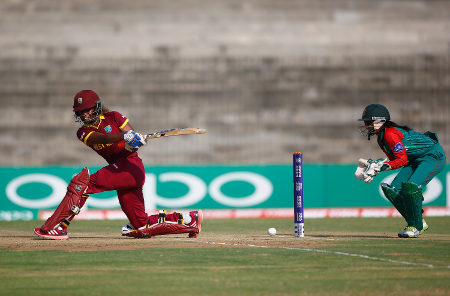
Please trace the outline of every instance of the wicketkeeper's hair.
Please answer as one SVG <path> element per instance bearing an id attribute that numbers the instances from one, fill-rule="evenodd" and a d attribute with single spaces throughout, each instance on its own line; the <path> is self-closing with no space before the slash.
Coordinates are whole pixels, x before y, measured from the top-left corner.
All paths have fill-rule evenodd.
<path id="1" fill-rule="evenodd" d="M 383 128 L 388 127 L 397 127 L 403 129 L 407 131 L 411 130 L 411 128 L 405 125 L 400 125 L 392 121 L 388 120 L 384 123 Z"/>

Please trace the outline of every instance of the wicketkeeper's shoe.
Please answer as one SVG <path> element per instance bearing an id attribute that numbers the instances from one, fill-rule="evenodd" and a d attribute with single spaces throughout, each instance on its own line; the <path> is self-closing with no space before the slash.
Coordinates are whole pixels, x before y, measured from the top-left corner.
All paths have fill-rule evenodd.
<path id="1" fill-rule="evenodd" d="M 420 230 L 419 234 L 421 234 L 425 231 L 429 229 L 429 226 L 423 218 L 422 222 L 423 220 L 423 228 L 424 229 Z"/>
<path id="2" fill-rule="evenodd" d="M 69 238 L 67 231 L 67 228 L 65 228 L 60 225 L 59 225 L 54 228 L 54 229 L 47 231 L 45 231 L 40 228 L 35 228 L 34 231 L 35 234 L 45 239 L 58 240 L 64 240 Z"/>
<path id="3" fill-rule="evenodd" d="M 197 228 L 198 231 L 189 233 L 189 237 L 197 237 L 201 230 L 203 218 L 203 214 L 202 210 L 197 210 L 199 211 L 191 211 L 189 214 L 191 218 L 191 220 L 186 226 L 194 228 Z"/>
<path id="4" fill-rule="evenodd" d="M 418 229 L 417 231 L 417 228 L 413 226 L 407 226 L 407 227 L 398 233 L 398 237 L 403 238 L 415 238 L 419 237 L 420 233 Z"/>

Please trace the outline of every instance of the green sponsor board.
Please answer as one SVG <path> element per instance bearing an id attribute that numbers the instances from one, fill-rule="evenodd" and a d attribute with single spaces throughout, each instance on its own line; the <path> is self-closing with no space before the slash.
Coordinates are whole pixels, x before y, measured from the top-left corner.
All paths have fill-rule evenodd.
<path id="1" fill-rule="evenodd" d="M 213 166 L 148 166 L 146 170 L 146 182 L 143 191 L 147 209 L 163 208 L 172 209 L 192 208 L 215 209 L 248 208 L 293 208 L 293 169 L 291 165 L 215 165 Z M 65 194 L 67 186 L 72 176 L 80 171 L 83 167 L 36 167 L 8 168 L 2 167 L 0 171 L 0 186 L 1 190 L 0 201 L 0 220 L 35 219 L 39 210 L 56 208 Z M 354 174 L 356 165 L 321 165 L 307 164 L 303 166 L 304 178 L 304 204 L 306 208 L 327 207 L 379 207 L 390 206 L 389 202 L 385 200 L 379 188 L 381 182 L 391 182 L 396 172 L 382 172 L 369 184 L 356 180 Z M 431 182 L 424 192 L 424 206 L 448 206 L 447 184 L 450 180 L 449 165 Z M 111 209 L 120 208 L 116 191 L 93 194 L 88 200 L 87 207 L 94 209 Z M 92 173 L 102 167 L 89 167 Z"/>

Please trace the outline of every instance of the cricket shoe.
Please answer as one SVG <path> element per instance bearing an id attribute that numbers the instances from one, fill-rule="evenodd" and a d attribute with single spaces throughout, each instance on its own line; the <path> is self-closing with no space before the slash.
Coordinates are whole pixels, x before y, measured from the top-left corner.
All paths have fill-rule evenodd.
<path id="1" fill-rule="evenodd" d="M 121 233 L 123 236 L 130 236 L 129 234 L 132 232 L 136 231 L 134 227 L 129 223 L 125 224 L 122 228 Z"/>
<path id="2" fill-rule="evenodd" d="M 415 238 L 419 237 L 420 233 L 418 229 L 417 231 L 417 228 L 413 226 L 407 226 L 407 227 L 398 233 L 398 237 L 403 238 Z"/>
<path id="3" fill-rule="evenodd" d="M 67 231 L 67 228 L 65 228 L 60 225 L 59 225 L 54 228 L 54 229 L 47 231 L 45 231 L 40 228 L 35 228 L 34 231 L 35 234 L 45 239 L 58 240 L 64 240 L 69 238 Z"/>
<path id="4" fill-rule="evenodd" d="M 131 237 L 136 238 L 147 238 L 152 236 L 150 235 L 151 236 L 146 235 L 145 230 L 148 229 L 149 225 L 148 224 L 136 229 L 129 223 L 127 223 L 122 227 L 121 234 L 123 236 Z"/>
<path id="5" fill-rule="evenodd" d="M 189 233 L 189 237 L 192 238 L 194 238 L 198 236 L 201 231 L 203 219 L 203 214 L 202 210 L 197 210 L 199 211 L 193 211 L 189 212 L 190 218 L 191 216 L 191 221 L 185 225 L 191 228 L 196 228 L 197 230 L 198 231 L 191 232 Z"/>
<path id="6" fill-rule="evenodd" d="M 423 228 L 424 229 L 420 230 L 419 234 L 421 234 L 430 228 L 429 227 L 429 226 L 423 218 Z"/>
<path id="7" fill-rule="evenodd" d="M 135 229 L 130 223 L 126 223 L 122 228 L 121 232 L 122 236 L 126 236 L 135 238 L 139 238 L 152 237 L 150 236 L 146 236 L 145 233 L 145 228 L 146 230 L 149 226 L 148 224 L 137 229 Z"/>
<path id="8" fill-rule="evenodd" d="M 141 237 L 142 235 L 141 229 L 142 230 L 143 230 L 149 227 L 150 227 L 150 220 L 149 220 L 146 225 L 137 229 L 136 229 L 129 223 L 125 224 L 122 228 L 121 232 L 122 236 L 137 237 Z M 165 217 L 166 219 L 166 210 L 162 210 L 160 211 L 159 212 L 158 219 L 158 223 L 164 223 L 166 222 Z M 181 218 L 182 220 L 182 214 L 181 216 L 180 214 Z"/>

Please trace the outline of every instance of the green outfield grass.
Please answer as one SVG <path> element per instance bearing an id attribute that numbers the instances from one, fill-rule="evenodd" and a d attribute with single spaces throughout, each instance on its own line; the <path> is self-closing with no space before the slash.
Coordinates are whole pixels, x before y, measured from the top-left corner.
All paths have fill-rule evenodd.
<path id="1" fill-rule="evenodd" d="M 40 225 L 43 221 L 9 222 L 0 222 L 1 241 L 0 246 L 0 295 L 158 295 L 271 295 L 450 295 L 450 217 L 433 217 L 426 219 L 431 229 L 417 239 L 398 239 L 395 234 L 404 226 L 400 218 L 359 218 L 311 219 L 306 221 L 306 237 L 302 238 L 293 238 L 293 224 L 291 219 L 267 219 L 205 220 L 202 234 L 197 239 L 189 239 L 184 236 L 162 236 L 144 240 L 122 238 L 119 233 L 124 221 L 77 221 L 71 224 L 71 238 L 67 241 L 45 241 L 37 239 L 32 233 L 32 228 Z M 278 233 L 275 237 L 265 234 L 268 227 L 277 227 Z"/>

